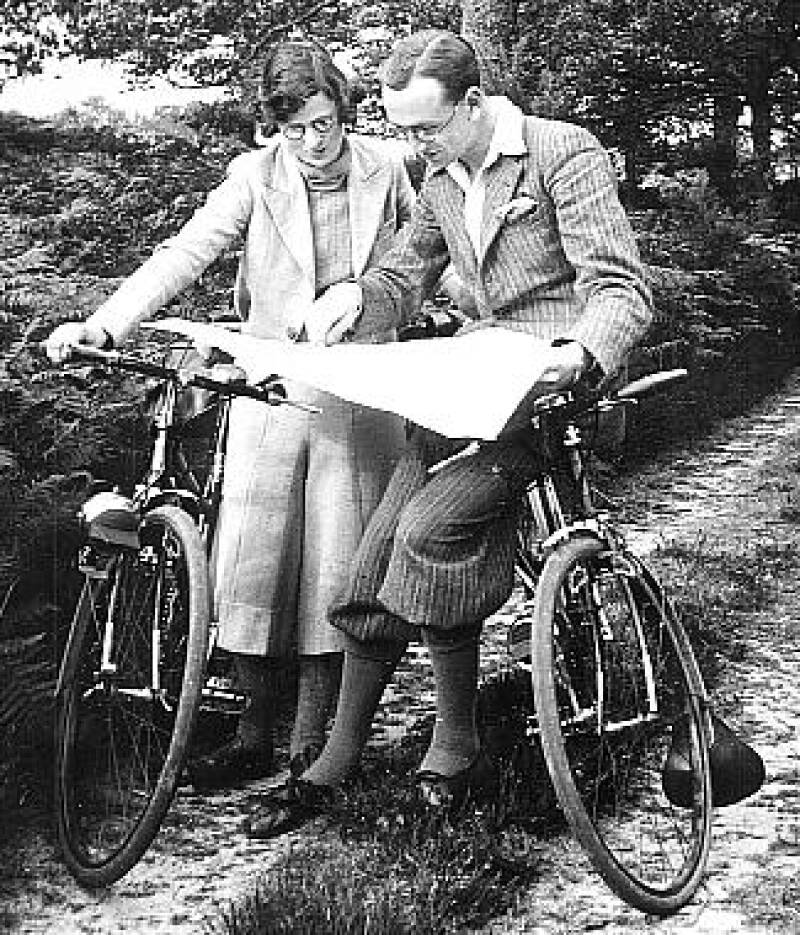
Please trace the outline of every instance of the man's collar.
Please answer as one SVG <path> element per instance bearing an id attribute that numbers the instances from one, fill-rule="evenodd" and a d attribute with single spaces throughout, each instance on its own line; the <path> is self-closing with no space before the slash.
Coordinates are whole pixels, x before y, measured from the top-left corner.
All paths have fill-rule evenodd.
<path id="1" fill-rule="evenodd" d="M 487 168 L 493 164 L 500 155 L 515 156 L 524 155 L 528 152 L 523 130 L 523 112 L 512 101 L 505 97 L 492 97 L 487 99 L 488 106 L 495 118 L 494 132 L 482 168 Z"/>
<path id="2" fill-rule="evenodd" d="M 524 117 L 523 112 L 508 97 L 498 96 L 486 98 L 487 105 L 495 118 L 494 128 L 485 159 L 481 167 L 484 170 L 491 166 L 501 156 L 516 156 L 525 155 L 528 151 L 524 135 L 523 123 Z M 444 168 L 460 186 L 463 187 L 467 172 L 459 162 L 455 161 Z"/>

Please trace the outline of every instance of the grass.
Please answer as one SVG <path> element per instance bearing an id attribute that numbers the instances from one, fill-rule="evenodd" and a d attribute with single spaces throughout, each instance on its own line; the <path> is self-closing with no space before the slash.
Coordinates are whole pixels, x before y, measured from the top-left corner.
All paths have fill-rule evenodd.
<path id="1" fill-rule="evenodd" d="M 711 549 L 706 539 L 701 537 L 693 545 L 671 544 L 658 550 L 654 562 L 680 612 L 681 618 L 690 637 L 706 682 L 713 689 L 725 668 L 726 661 L 741 661 L 746 651 L 745 643 L 738 636 L 737 617 L 758 612 L 769 606 L 774 597 L 777 580 L 796 573 L 800 563 L 800 552 L 796 543 L 778 544 L 755 540 L 749 547 L 732 550 L 721 548 Z"/>
<path id="2" fill-rule="evenodd" d="M 329 819 L 330 833 L 302 839 L 277 869 L 264 876 L 253 893 L 221 914 L 217 931 L 238 935 L 254 933 L 348 933 L 437 935 L 483 925 L 499 912 L 511 908 L 518 890 L 534 882 L 538 873 L 537 851 L 522 831 L 505 827 L 507 805 L 500 809 L 497 802 L 475 806 L 458 821 L 431 814 L 417 797 L 413 776 L 428 737 L 429 727 L 415 728 L 403 742 L 367 757 L 361 776 L 344 790 Z"/>

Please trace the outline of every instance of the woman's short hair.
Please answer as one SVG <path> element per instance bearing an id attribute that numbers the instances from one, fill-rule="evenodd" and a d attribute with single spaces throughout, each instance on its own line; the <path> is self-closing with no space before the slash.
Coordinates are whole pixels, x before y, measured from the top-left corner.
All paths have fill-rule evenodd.
<path id="1" fill-rule="evenodd" d="M 398 41 L 379 69 L 379 78 L 383 84 L 395 90 L 403 90 L 414 77 L 429 77 L 437 80 L 446 90 L 450 101 L 455 102 L 461 99 L 469 88 L 480 86 L 480 73 L 476 53 L 466 40 L 451 32 L 437 29 L 427 29 L 412 34 Z"/>
<path id="2" fill-rule="evenodd" d="M 324 94 L 334 102 L 339 120 L 343 122 L 352 122 L 354 118 L 354 105 L 349 83 L 323 46 L 312 40 L 292 40 L 276 44 L 267 54 L 263 65 L 260 91 L 264 120 L 267 124 L 284 123 L 303 107 L 309 99 L 319 93 Z"/>

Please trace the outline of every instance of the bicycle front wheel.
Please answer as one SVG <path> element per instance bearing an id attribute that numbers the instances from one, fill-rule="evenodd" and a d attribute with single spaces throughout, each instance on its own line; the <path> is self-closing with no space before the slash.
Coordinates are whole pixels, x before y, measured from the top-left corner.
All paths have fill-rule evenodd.
<path id="1" fill-rule="evenodd" d="M 106 886 L 120 878 L 138 861 L 155 836 L 175 791 L 199 703 L 208 641 L 209 607 L 207 562 L 198 531 L 188 515 L 172 505 L 147 511 L 139 529 L 140 546 L 108 552 L 87 573 L 63 663 L 56 721 L 56 802 L 58 839 L 67 865 L 78 881 L 89 887 Z"/>
<path id="2" fill-rule="evenodd" d="M 558 799 L 574 833 L 611 889 L 636 908 L 663 916 L 672 913 L 687 903 L 700 884 L 710 845 L 712 802 L 709 762 L 709 714 L 702 680 L 687 635 L 655 579 L 639 559 L 588 534 L 563 541 L 546 560 L 537 590 L 532 625 L 532 667 L 533 687 L 542 746 Z M 681 765 L 679 796 L 669 770 Z"/>

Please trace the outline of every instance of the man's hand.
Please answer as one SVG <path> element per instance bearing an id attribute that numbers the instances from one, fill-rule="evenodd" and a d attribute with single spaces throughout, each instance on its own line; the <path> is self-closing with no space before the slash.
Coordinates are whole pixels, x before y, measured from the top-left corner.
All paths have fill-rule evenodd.
<path id="1" fill-rule="evenodd" d="M 517 408 L 500 433 L 499 438 L 507 436 L 529 424 L 537 400 L 543 396 L 558 393 L 575 385 L 581 377 L 590 367 L 592 362 L 591 355 L 577 341 L 551 347 L 550 362 L 520 403 Z"/>
<path id="2" fill-rule="evenodd" d="M 342 282 L 331 286 L 315 300 L 302 322 L 293 321 L 289 330 L 289 336 L 295 339 L 304 331 L 309 342 L 317 344 L 334 344 L 340 342 L 347 333 L 353 329 L 361 313 L 362 303 L 362 291 L 360 286 L 353 282 Z"/>
<path id="3" fill-rule="evenodd" d="M 47 338 L 44 345 L 45 351 L 50 360 L 56 363 L 62 363 L 71 357 L 73 347 L 83 345 L 98 348 L 102 348 L 106 346 L 109 339 L 108 333 L 103 329 L 86 322 L 68 322 L 57 327 Z"/>

